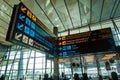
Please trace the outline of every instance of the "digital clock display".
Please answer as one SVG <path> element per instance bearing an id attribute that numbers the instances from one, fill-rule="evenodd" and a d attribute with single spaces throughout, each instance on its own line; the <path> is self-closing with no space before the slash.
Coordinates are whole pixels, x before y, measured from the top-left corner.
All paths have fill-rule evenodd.
<path id="1" fill-rule="evenodd" d="M 53 36 L 51 36 L 51 32 L 50 31 L 36 16 L 22 3 L 18 4 L 20 5 L 15 5 L 13 11 L 12 18 L 11 16 L 11 21 L 9 26 L 8 33 L 6 39 L 8 41 L 10 41 L 14 43 L 21 44 L 25 46 L 28 45 L 26 46 L 31 46 L 31 47 L 45 51 L 47 51 L 49 53 L 54 53 L 52 52 L 53 50 L 53 45 L 50 40 L 50 37 L 52 41 Z"/>

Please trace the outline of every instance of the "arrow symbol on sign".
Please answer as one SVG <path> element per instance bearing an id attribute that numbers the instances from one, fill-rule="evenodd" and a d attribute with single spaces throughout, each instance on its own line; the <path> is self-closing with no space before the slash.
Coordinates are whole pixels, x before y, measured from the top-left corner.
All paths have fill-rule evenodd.
<path id="1" fill-rule="evenodd" d="M 60 46 L 59 50 L 61 51 L 62 49 Z"/>
<path id="2" fill-rule="evenodd" d="M 20 14 L 19 15 L 19 19 L 22 21 L 24 21 L 25 17 L 24 15 Z"/>
<path id="3" fill-rule="evenodd" d="M 27 10 L 28 9 L 22 6 L 21 7 L 21 11 L 24 13 L 26 13 Z"/>
<path id="4" fill-rule="evenodd" d="M 22 36 L 21 32 L 20 34 L 18 33 L 15 34 L 15 38 L 16 40 L 20 40 L 20 39 Z"/>
<path id="5" fill-rule="evenodd" d="M 59 56 L 62 56 L 62 53 L 59 53 Z"/>
<path id="6" fill-rule="evenodd" d="M 19 30 L 23 30 L 24 26 L 25 25 L 19 23 L 18 22 L 17 27 Z"/>

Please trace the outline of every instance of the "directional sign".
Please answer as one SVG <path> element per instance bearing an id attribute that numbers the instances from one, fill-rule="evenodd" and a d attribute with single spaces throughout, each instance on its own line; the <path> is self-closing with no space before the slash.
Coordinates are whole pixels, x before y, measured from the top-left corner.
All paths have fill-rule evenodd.
<path id="1" fill-rule="evenodd" d="M 114 40 L 112 36 L 111 28 L 106 28 L 104 29 L 98 30 L 86 32 L 82 33 L 76 34 L 65 36 L 59 37 L 58 40 L 58 49 L 57 49 L 59 57 L 60 56 L 71 56 L 83 54 L 92 53 L 100 52 L 109 51 L 114 51 L 116 47 L 115 44 Z"/>
<path id="2" fill-rule="evenodd" d="M 41 50 L 42 50 L 48 53 L 53 54 L 54 49 L 53 46 L 54 39 L 52 35 L 51 37 L 51 33 L 50 31 L 36 16 L 22 3 L 19 4 L 14 6 L 13 11 L 13 12 L 10 23 L 7 35 L 6 40 L 14 43 L 17 44 L 24 46 L 25 46 L 38 49 Z"/>
<path id="3" fill-rule="evenodd" d="M 28 44 L 28 45 L 33 46 L 34 40 L 30 38 L 29 37 Z"/>
<path id="4" fill-rule="evenodd" d="M 23 34 L 22 42 L 28 44 L 28 38 L 29 40 L 28 36 L 24 35 Z"/>
<path id="5" fill-rule="evenodd" d="M 22 37 L 22 33 L 16 33 L 15 35 L 15 39 L 19 41 L 20 41 Z"/>

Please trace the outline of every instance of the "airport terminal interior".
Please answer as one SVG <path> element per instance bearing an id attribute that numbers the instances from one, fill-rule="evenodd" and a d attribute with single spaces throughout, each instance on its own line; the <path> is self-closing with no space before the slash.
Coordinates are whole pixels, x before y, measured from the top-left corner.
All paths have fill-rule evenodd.
<path id="1" fill-rule="evenodd" d="M 4 76 L 5 80 L 43 80 L 46 75 L 54 80 L 64 80 L 61 78 L 66 77 L 66 80 L 73 80 L 75 72 L 81 79 L 86 72 L 89 78 L 90 76 L 94 80 L 99 80 L 100 76 L 102 76 L 103 80 L 109 80 L 106 78 L 112 78 L 111 73 L 115 71 L 120 79 L 120 0 L 0 0 L 0 77 Z"/>

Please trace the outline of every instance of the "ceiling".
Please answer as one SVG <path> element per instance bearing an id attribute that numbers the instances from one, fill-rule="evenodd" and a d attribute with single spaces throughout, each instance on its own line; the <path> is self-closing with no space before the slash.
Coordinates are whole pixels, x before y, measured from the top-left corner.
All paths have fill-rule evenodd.
<path id="1" fill-rule="evenodd" d="M 74 30 L 78 30 L 78 31 L 83 28 L 87 26 L 91 27 L 92 24 L 96 24 L 100 22 L 108 21 L 112 19 L 119 18 L 120 16 L 120 0 L 1 0 L 0 3 L 0 43 L 6 45 L 11 45 L 11 43 L 5 40 L 7 32 L 9 25 L 10 20 L 12 13 L 13 7 L 14 5 L 19 3 L 22 2 L 26 5 L 26 7 L 30 9 L 34 15 L 36 15 L 38 19 L 40 19 L 51 31 L 52 33 L 54 27 L 58 27 L 58 34 L 65 32 L 73 31 Z"/>

